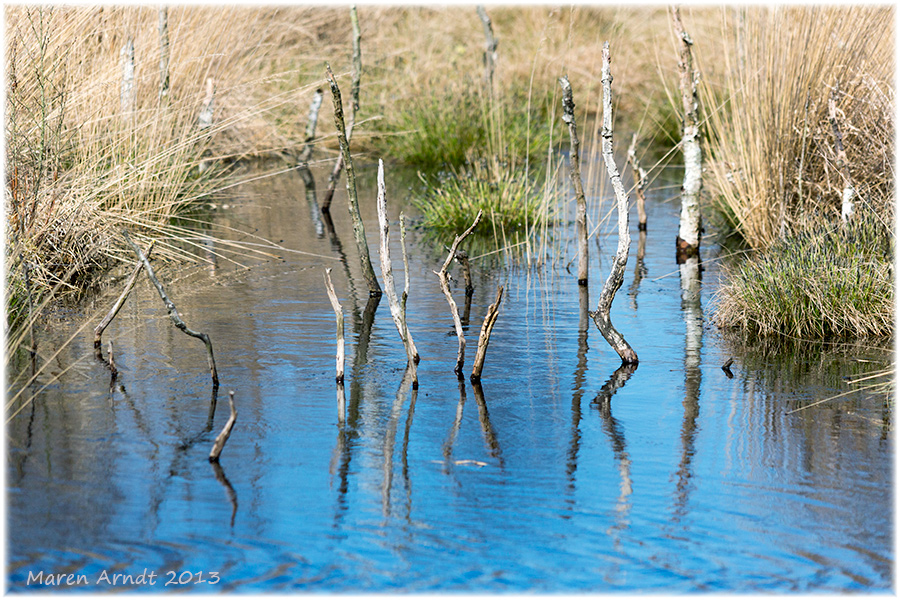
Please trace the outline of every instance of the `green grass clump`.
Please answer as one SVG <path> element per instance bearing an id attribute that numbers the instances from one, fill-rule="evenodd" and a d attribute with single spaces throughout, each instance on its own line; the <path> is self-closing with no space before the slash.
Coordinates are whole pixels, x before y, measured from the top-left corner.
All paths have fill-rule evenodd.
<path id="1" fill-rule="evenodd" d="M 483 211 L 485 224 L 479 227 L 481 231 L 510 236 L 517 232 L 524 232 L 534 227 L 543 217 L 542 187 L 514 163 L 488 159 L 476 161 L 469 165 L 433 179 L 421 176 L 426 189 L 422 196 L 413 199 L 413 204 L 423 213 L 422 224 L 425 228 L 449 234 L 460 234 L 472 224 L 479 210 Z"/>
<path id="2" fill-rule="evenodd" d="M 767 250 L 752 257 L 727 274 L 725 283 L 718 293 L 717 321 L 720 326 L 739 327 L 760 335 L 780 335 L 800 339 L 824 339 L 890 335 L 893 331 L 893 252 L 891 228 L 882 217 L 868 211 L 858 214 L 846 225 L 814 226 L 789 239 L 777 242 Z"/>

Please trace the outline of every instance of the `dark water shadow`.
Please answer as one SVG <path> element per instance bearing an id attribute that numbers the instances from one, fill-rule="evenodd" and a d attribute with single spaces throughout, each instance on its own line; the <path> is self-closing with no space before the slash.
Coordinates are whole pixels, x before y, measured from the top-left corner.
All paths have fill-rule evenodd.
<path id="1" fill-rule="evenodd" d="M 482 434 L 490 456 L 496 459 L 501 470 L 504 470 L 504 461 L 498 439 L 496 433 L 490 420 L 490 417 L 481 382 L 472 382 L 473 391 L 478 409 L 479 421 L 482 430 Z"/>
<path id="2" fill-rule="evenodd" d="M 325 225 L 321 215 L 316 193 L 315 180 L 313 175 L 306 164 L 300 164 L 295 169 L 304 184 L 306 201 L 308 206 L 310 217 L 315 229 L 316 237 L 320 239 L 324 237 L 325 233 Z M 329 221 L 331 220 L 330 215 L 326 213 Z M 333 232 L 333 223 L 331 227 L 331 232 Z"/>
<path id="3" fill-rule="evenodd" d="M 235 519 L 238 507 L 238 501 L 236 491 L 226 476 L 222 467 L 218 461 L 211 461 L 210 464 L 213 470 L 214 475 L 217 481 L 221 484 L 225 491 L 232 508 L 232 511 L 230 519 L 230 525 L 233 529 L 235 523 Z"/>

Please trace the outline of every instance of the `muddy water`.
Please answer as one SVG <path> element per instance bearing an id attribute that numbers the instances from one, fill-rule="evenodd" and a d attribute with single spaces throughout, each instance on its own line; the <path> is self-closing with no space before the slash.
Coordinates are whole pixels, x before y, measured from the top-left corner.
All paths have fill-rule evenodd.
<path id="1" fill-rule="evenodd" d="M 31 389 L 50 383 L 8 426 L 7 479 L 8 586 L 37 589 L 36 574 L 84 576 L 80 588 L 104 591 L 123 587 L 115 574 L 149 577 L 127 581 L 125 588 L 147 591 L 607 592 L 786 591 L 837 592 L 890 589 L 892 582 L 892 410 L 881 397 L 861 391 L 790 414 L 795 409 L 852 389 L 845 381 L 885 367 L 891 353 L 870 343 L 835 349 L 807 345 L 778 354 L 728 340 L 709 321 L 718 268 L 711 249 L 705 250 L 702 276 L 673 264 L 676 204 L 651 197 L 642 268 L 636 270 L 639 236 L 633 225 L 632 257 L 611 317 L 642 358 L 638 370 L 624 371 L 593 325 L 580 332 L 586 306 L 593 308 L 615 247 L 614 223 L 602 226 L 592 252 L 591 293 L 584 299 L 564 265 L 574 257 L 574 246 L 560 243 L 553 269 L 501 269 L 477 261 L 470 314 L 468 366 L 481 321 L 499 283 L 507 291 L 490 346 L 482 387 L 458 383 L 452 371 L 457 347 L 447 306 L 433 273 L 443 257 L 413 231 L 409 325 L 422 356 L 416 392 L 403 379 L 404 355 L 385 300 L 368 308 L 342 192 L 335 197 L 333 233 L 310 212 L 299 175 L 290 173 L 243 186 L 230 198 L 216 200 L 213 222 L 277 242 L 286 250 L 263 249 L 250 234 L 227 234 L 273 256 L 239 259 L 249 270 L 218 256 L 213 265 L 179 270 L 163 263 L 156 268 L 187 323 L 212 337 L 222 384 L 213 421 L 209 420 L 212 389 L 201 344 L 173 328 L 149 282 L 142 280 L 105 337 L 114 341 L 120 377 L 110 391 L 108 368 L 95 358 L 87 329 L 53 359 L 50 372 Z M 323 287 L 323 268 L 331 267 L 347 320 L 347 422 L 339 427 L 334 379 L 334 316 Z M 206 460 L 213 441 L 228 417 L 227 390 L 234 390 L 239 420 L 216 468 Z M 40 333 L 45 360 L 78 328 L 78 314 Z M 367 230 L 375 253 L 374 169 L 360 169 Z M 394 223 L 407 191 L 400 185 L 389 197 Z M 114 290 L 84 308 L 84 315 L 112 303 Z M 732 379 L 719 367 L 733 356 Z M 393 238 L 395 264 L 400 267 L 399 240 Z M 462 283 L 456 283 L 456 300 L 464 307 Z"/>

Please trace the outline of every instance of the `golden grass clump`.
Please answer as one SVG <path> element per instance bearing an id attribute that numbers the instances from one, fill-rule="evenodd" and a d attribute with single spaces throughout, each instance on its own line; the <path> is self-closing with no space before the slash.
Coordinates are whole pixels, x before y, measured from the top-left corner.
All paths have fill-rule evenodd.
<path id="1" fill-rule="evenodd" d="M 765 247 L 803 225 L 805 221 L 840 216 L 842 192 L 846 184 L 837 166 L 834 138 L 828 116 L 828 98 L 835 96 L 852 183 L 858 195 L 857 201 L 884 215 L 893 203 L 893 139 L 894 10 L 889 7 L 853 6 L 741 8 L 724 13 L 723 49 L 711 51 L 728 60 L 723 77 L 705 79 L 702 92 L 711 157 L 706 183 L 714 205 L 736 232 L 755 249 Z"/>

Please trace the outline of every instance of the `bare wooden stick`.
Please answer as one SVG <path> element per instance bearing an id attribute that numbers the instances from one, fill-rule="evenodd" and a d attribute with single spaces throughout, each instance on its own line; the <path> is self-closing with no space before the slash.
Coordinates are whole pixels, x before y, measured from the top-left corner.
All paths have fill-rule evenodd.
<path id="1" fill-rule="evenodd" d="M 120 53 L 122 61 L 122 81 L 120 94 L 121 110 L 123 114 L 131 113 L 134 109 L 135 94 L 134 89 L 135 65 L 135 51 L 133 39 L 129 38 L 121 50 Z"/>
<path id="2" fill-rule="evenodd" d="M 497 59 L 497 50 L 499 42 L 495 39 L 491 21 L 483 5 L 478 5 L 476 9 L 483 26 L 485 38 L 485 50 L 484 55 L 485 75 L 485 79 L 488 89 L 492 94 L 493 86 L 493 76 L 495 68 L 495 63 Z"/>
<path id="3" fill-rule="evenodd" d="M 497 295 L 494 303 L 490 305 L 484 320 L 481 330 L 473 366 L 473 370 L 470 379 L 472 383 L 480 382 L 486 354 L 491 334 L 499 313 L 499 309 L 503 294 L 503 287 L 502 285 L 497 288 Z"/>
<path id="4" fill-rule="evenodd" d="M 351 21 L 353 28 L 352 51 L 353 50 L 351 76 L 351 100 L 346 131 L 346 137 L 349 144 L 355 125 L 356 115 L 359 109 L 359 97 L 361 72 L 362 68 L 360 42 L 361 37 L 356 6 L 352 5 L 350 11 Z M 329 212 L 334 192 L 346 160 L 342 152 L 336 160 L 328 181 L 328 185 L 323 198 L 322 211 Z"/>
<path id="5" fill-rule="evenodd" d="M 327 293 L 333 309 L 335 313 L 336 323 L 336 382 L 343 385 L 344 377 L 344 365 L 345 359 L 344 336 L 344 320 L 341 306 L 339 302 L 330 276 L 331 268 L 326 268 L 324 279 Z"/>
<path id="6" fill-rule="evenodd" d="M 416 363 L 416 349 L 406 322 L 405 311 L 398 297 L 395 289 L 389 250 L 389 224 L 387 216 L 383 161 L 379 160 L 377 179 L 377 210 L 380 228 L 380 254 L 382 275 L 384 282 L 385 293 L 388 299 L 391 313 L 399 334 L 406 350 L 408 361 L 408 368 L 410 369 L 414 388 L 418 387 Z"/>
<path id="7" fill-rule="evenodd" d="M 679 7 L 672 7 L 672 16 L 675 33 L 681 43 L 681 54 L 679 64 L 681 93 L 684 114 L 683 118 L 682 147 L 685 171 L 681 194 L 682 201 L 679 231 L 676 241 L 676 258 L 679 264 L 688 257 L 699 253 L 701 227 L 701 218 L 699 202 L 702 184 L 702 153 L 700 143 L 700 124 L 697 88 L 699 81 L 699 72 L 693 68 L 693 64 L 691 47 L 694 43 L 683 27 Z"/>
<path id="8" fill-rule="evenodd" d="M 647 230 L 647 217 L 645 207 L 645 189 L 647 177 L 647 172 L 641 166 L 636 154 L 637 133 L 634 133 L 631 144 L 628 150 L 628 160 L 632 168 L 633 177 L 635 184 L 636 203 L 639 220 L 638 226 L 638 230 L 642 232 Z"/>
<path id="9" fill-rule="evenodd" d="M 570 176 L 576 199 L 576 236 L 578 248 L 578 284 L 584 286 L 588 285 L 588 277 L 589 259 L 586 208 L 586 203 L 580 171 L 580 146 L 574 113 L 574 104 L 571 86 L 566 75 L 559 79 L 563 92 L 562 102 L 564 111 L 562 119 L 568 126 L 570 138 Z"/>
<path id="10" fill-rule="evenodd" d="M 309 113 L 304 141 L 304 147 L 299 158 L 299 164 L 306 166 L 311 156 L 313 150 L 313 146 L 312 142 L 315 138 L 318 116 L 323 100 L 323 93 L 322 89 L 317 89 L 309 108 Z"/>
<path id="11" fill-rule="evenodd" d="M 369 289 L 370 296 L 380 296 L 382 292 L 373 269 L 367 244 L 364 225 L 359 210 L 355 175 L 347 137 L 345 131 L 341 98 L 341 93 L 329 64 L 326 64 L 326 77 L 330 85 L 333 99 L 335 124 L 342 155 L 346 164 L 347 186 L 350 216 L 353 224 L 354 235 L 361 263 L 363 274 Z"/>
<path id="12" fill-rule="evenodd" d="M 213 384 L 217 387 L 219 383 L 211 341 L 207 334 L 189 329 L 182 319 L 174 304 L 169 298 L 154 272 L 152 267 L 146 257 L 141 250 L 131 239 L 126 230 L 121 230 L 126 241 L 141 261 L 148 276 L 153 283 L 157 290 L 168 311 L 170 317 L 177 328 L 190 336 L 201 340 L 205 345 L 207 351 L 208 363 L 210 370 Z"/>
<path id="13" fill-rule="evenodd" d="M 474 292 L 474 287 L 471 274 L 471 267 L 468 254 L 463 250 L 457 250 L 454 256 L 454 258 L 460 265 L 463 274 L 465 285 L 465 294 L 470 300 Z"/>
<path id="14" fill-rule="evenodd" d="M 407 330 L 408 338 L 412 344 L 411 334 L 409 335 L 408 325 L 406 317 L 406 311 L 410 285 L 408 256 L 406 246 L 406 230 L 404 213 L 401 211 L 399 216 L 400 232 L 401 250 L 404 269 L 404 290 L 401 297 L 401 314 Z M 420 357 L 413 342 L 412 347 L 415 364 L 419 363 Z"/>
<path id="15" fill-rule="evenodd" d="M 602 153 L 617 200 L 618 216 L 618 243 L 616 255 L 613 261 L 612 269 L 601 291 L 597 311 L 590 314 L 602 335 L 622 359 L 623 364 L 638 364 L 638 358 L 635 352 L 620 333 L 613 326 L 610 319 L 610 309 L 616 293 L 622 284 L 630 246 L 630 239 L 628 221 L 628 197 L 618 172 L 613 153 L 613 132 L 612 103 L 609 43 L 604 41 L 602 53 L 603 118 L 602 133 Z"/>
<path id="16" fill-rule="evenodd" d="M 224 427 L 215 440 L 209 456 L 209 462 L 213 463 L 218 462 L 222 451 L 231 434 L 237 418 L 237 412 L 234 403 L 234 391 L 229 391 L 230 416 Z"/>
<path id="17" fill-rule="evenodd" d="M 837 88 L 835 88 L 828 98 L 828 108 L 829 120 L 832 127 L 836 152 L 836 161 L 838 169 L 841 174 L 844 181 L 844 185 L 842 193 L 841 217 L 843 222 L 847 222 L 855 210 L 853 200 L 855 192 L 850 175 L 846 153 L 844 148 L 842 135 L 839 124 L 838 117 L 838 112 L 835 99 Z"/>
<path id="18" fill-rule="evenodd" d="M 159 97 L 162 99 L 168 96 L 170 84 L 169 65 L 169 46 L 168 23 L 168 8 L 164 6 L 159 9 L 159 29 L 160 51 L 160 60 L 159 64 L 160 70 L 160 80 Z"/>
<path id="19" fill-rule="evenodd" d="M 464 232 L 460 235 L 456 236 L 447 257 L 439 271 L 433 271 L 438 277 L 441 289 L 445 296 L 449 305 L 455 328 L 458 339 L 458 351 L 457 360 L 454 371 L 457 375 L 458 379 L 463 380 L 463 367 L 466 343 L 464 333 L 457 306 L 452 296 L 449 285 L 448 267 L 453 259 L 457 254 L 457 250 L 459 245 L 474 229 L 480 221 L 483 213 L 480 209 L 472 225 Z"/>
<path id="20" fill-rule="evenodd" d="M 116 378 L 118 373 L 116 364 L 114 358 L 113 348 L 113 344 L 111 340 L 108 343 L 108 364 L 111 371 L 113 381 Z"/>
<path id="21" fill-rule="evenodd" d="M 215 86 L 212 78 L 207 78 L 206 83 L 206 93 L 198 119 L 198 127 L 202 130 L 212 127 L 215 98 Z"/>
<path id="22" fill-rule="evenodd" d="M 135 266 L 133 271 L 126 282 L 124 289 L 109 312 L 97 326 L 94 330 L 94 348 L 100 348 L 102 343 L 102 334 L 115 317 L 127 299 L 135 284 L 138 276 L 143 269 L 143 263 L 139 260 Z M 156 240 L 152 240 L 146 252 L 146 256 L 149 258 Z"/>

